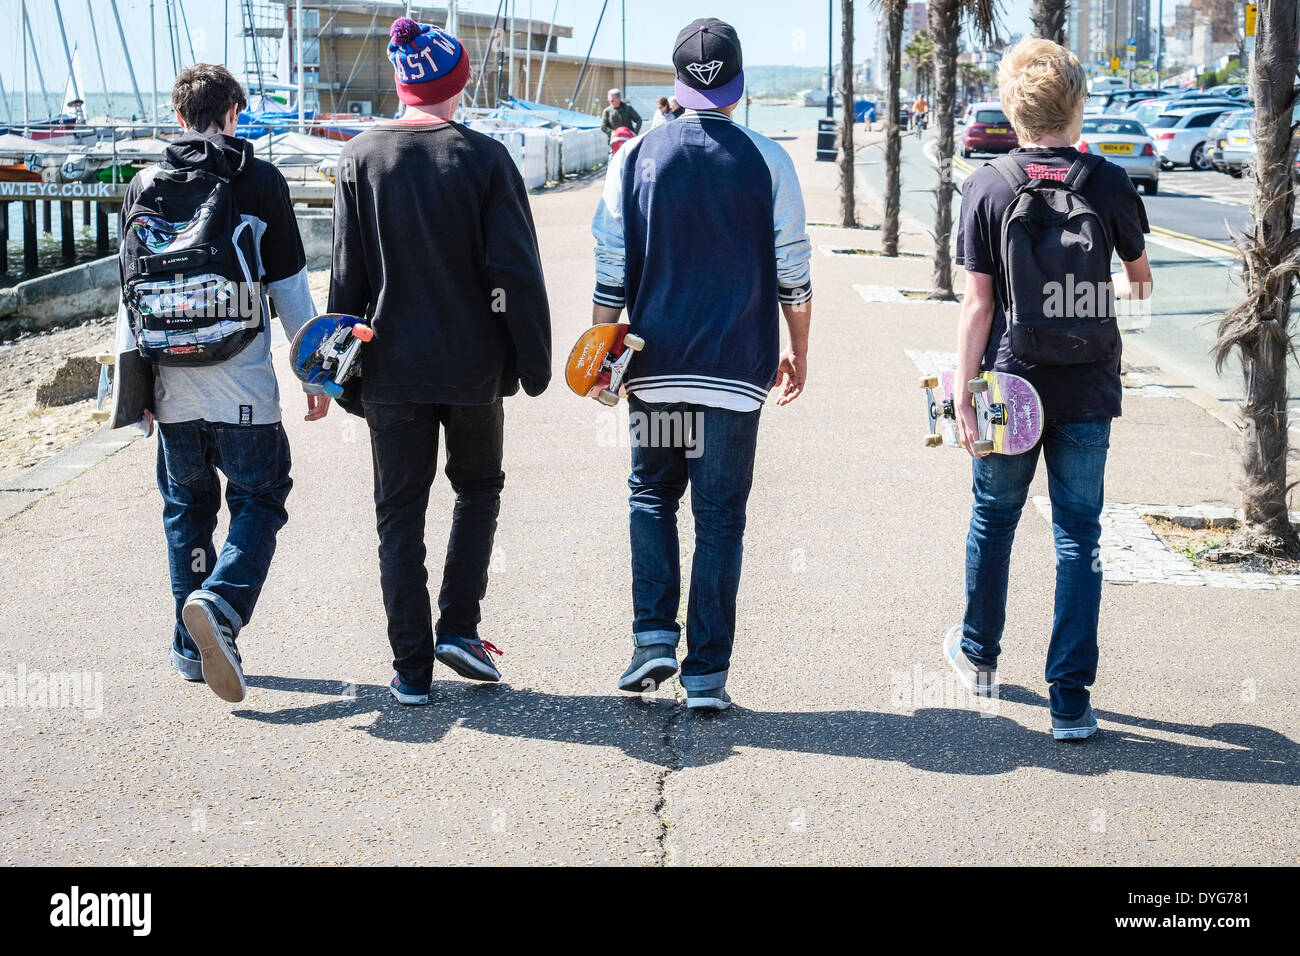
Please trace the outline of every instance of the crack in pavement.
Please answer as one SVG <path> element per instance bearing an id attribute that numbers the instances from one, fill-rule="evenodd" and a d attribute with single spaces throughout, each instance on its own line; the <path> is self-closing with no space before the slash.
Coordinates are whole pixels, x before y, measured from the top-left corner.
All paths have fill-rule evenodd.
<path id="1" fill-rule="evenodd" d="M 669 764 L 661 768 L 656 780 L 656 800 L 653 811 L 659 823 L 659 829 L 656 836 L 657 856 L 657 866 L 676 866 L 676 855 L 673 851 L 671 836 L 673 824 L 668 812 L 667 786 L 670 775 L 683 768 L 684 761 L 676 740 L 676 733 L 685 710 L 684 692 L 678 683 L 674 691 L 675 704 L 665 722 L 663 741 L 670 756 Z"/>

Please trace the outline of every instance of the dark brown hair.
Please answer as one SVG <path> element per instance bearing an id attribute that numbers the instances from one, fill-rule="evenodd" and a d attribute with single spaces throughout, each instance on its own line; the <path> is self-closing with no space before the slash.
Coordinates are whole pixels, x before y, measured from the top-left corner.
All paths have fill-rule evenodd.
<path id="1" fill-rule="evenodd" d="M 199 132 L 205 132 L 214 125 L 220 126 L 230 108 L 237 105 L 242 110 L 247 104 L 244 91 L 238 80 L 222 65 L 199 63 L 183 71 L 177 76 L 171 94 L 172 102 L 186 127 Z"/>

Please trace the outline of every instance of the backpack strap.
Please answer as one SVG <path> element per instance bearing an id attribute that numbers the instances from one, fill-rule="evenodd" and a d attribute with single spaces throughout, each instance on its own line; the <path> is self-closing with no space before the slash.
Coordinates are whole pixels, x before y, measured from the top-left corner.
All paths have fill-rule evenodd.
<path id="1" fill-rule="evenodd" d="M 1030 182 L 1029 178 L 1017 161 L 1009 155 L 1003 155 L 996 158 L 988 164 L 996 169 L 1008 183 L 1014 191 L 1018 191 Z"/>
<path id="2" fill-rule="evenodd" d="M 1081 155 L 1071 166 L 1063 182 L 1064 187 L 1076 192 L 1080 191 L 1091 174 L 1104 160 L 1099 154 L 1087 153 Z"/>

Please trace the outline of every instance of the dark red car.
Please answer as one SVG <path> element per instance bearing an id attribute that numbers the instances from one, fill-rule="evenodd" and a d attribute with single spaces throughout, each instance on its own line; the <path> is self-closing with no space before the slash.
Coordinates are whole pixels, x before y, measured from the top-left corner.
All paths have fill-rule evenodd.
<path id="1" fill-rule="evenodd" d="M 1018 146 L 1018 140 L 1012 125 L 997 102 L 973 104 L 966 113 L 966 123 L 962 138 L 961 156 L 968 159 L 974 152 L 989 153 L 1006 153 Z"/>

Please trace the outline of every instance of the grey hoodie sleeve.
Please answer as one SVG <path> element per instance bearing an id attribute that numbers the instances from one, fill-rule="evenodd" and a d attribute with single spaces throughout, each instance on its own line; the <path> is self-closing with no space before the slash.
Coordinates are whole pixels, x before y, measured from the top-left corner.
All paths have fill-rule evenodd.
<path id="1" fill-rule="evenodd" d="M 785 305 L 798 305 L 810 300 L 812 296 L 811 271 L 811 244 L 807 233 L 805 207 L 801 188 L 792 159 L 781 145 L 743 126 L 758 147 L 767 163 L 773 184 L 773 219 L 779 302 Z"/>
<path id="2" fill-rule="evenodd" d="M 634 141 L 626 144 L 613 156 L 608 164 L 604 189 L 594 215 L 591 230 L 596 241 L 595 254 L 596 285 L 592 300 L 595 304 L 620 309 L 626 307 L 625 284 L 625 249 L 624 226 L 622 216 L 623 172 L 629 157 L 635 150 Z"/>

